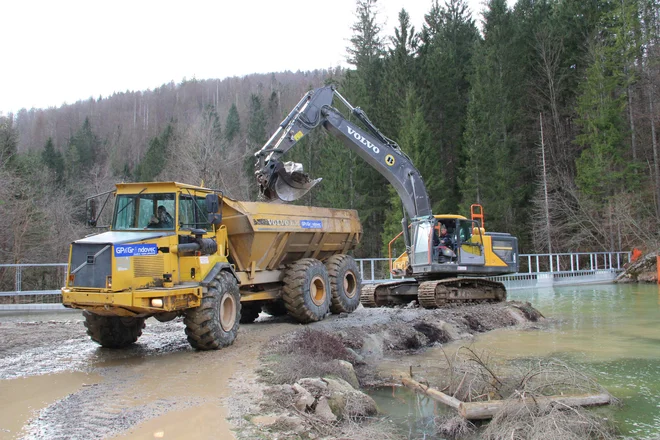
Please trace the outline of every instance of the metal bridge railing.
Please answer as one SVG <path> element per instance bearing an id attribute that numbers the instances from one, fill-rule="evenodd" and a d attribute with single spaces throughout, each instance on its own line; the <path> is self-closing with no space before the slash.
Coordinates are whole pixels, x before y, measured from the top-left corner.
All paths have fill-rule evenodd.
<path id="1" fill-rule="evenodd" d="M 573 284 L 611 281 L 616 273 L 621 272 L 631 256 L 631 252 L 594 252 L 592 253 L 523 254 L 519 256 L 520 269 L 517 274 L 494 277 L 489 278 L 504 282 L 508 289 L 525 288 L 563 284 Z M 66 263 L 50 263 L 46 264 L 0 264 L 0 310 L 15 310 L 27 308 L 46 308 L 61 307 L 61 296 L 60 287 L 64 285 L 68 266 Z M 389 260 L 385 258 L 356 259 L 365 285 L 390 281 L 396 279 L 389 273 Z"/>

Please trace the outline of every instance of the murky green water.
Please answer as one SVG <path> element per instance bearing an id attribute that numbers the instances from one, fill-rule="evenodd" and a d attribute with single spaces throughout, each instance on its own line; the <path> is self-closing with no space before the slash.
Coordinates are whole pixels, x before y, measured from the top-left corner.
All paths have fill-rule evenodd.
<path id="1" fill-rule="evenodd" d="M 502 359 L 558 358 L 588 373 L 624 403 L 621 408 L 609 411 L 623 435 L 638 438 L 660 438 L 660 288 L 655 285 L 592 285 L 546 289 L 511 291 L 508 296 L 512 299 L 530 302 L 547 317 L 551 319 L 550 325 L 538 330 L 519 330 L 503 329 L 476 336 L 472 346 L 477 349 L 487 349 L 494 357 Z M 424 424 L 424 416 L 433 411 L 433 404 L 399 391 L 397 400 L 390 397 L 392 390 L 374 391 L 374 396 L 383 410 L 408 423 L 412 438 L 419 438 L 420 427 L 409 423 L 411 419 L 417 420 L 417 425 Z M 384 369 L 391 367 L 401 369 L 411 365 L 417 370 L 432 376 L 434 361 L 445 355 L 439 349 L 433 348 L 411 359 L 389 361 L 383 364 Z"/>

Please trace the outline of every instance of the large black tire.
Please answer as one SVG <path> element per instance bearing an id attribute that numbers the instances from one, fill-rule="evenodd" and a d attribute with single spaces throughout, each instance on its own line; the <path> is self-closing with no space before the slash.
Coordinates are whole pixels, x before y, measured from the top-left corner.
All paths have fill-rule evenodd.
<path id="1" fill-rule="evenodd" d="M 261 306 L 254 302 L 245 302 L 247 303 L 242 303 L 241 308 L 241 313 L 240 324 L 246 324 L 253 323 L 258 317 L 261 310 Z"/>
<path id="2" fill-rule="evenodd" d="M 329 311 L 330 299 L 330 288 L 327 270 L 323 263 L 313 258 L 306 258 L 297 261 L 288 268 L 284 278 L 283 297 L 287 311 L 297 320 L 302 323 L 308 323 L 322 320 Z"/>
<path id="3" fill-rule="evenodd" d="M 267 302 L 262 305 L 262 310 L 266 313 L 272 316 L 282 316 L 288 313 L 286 306 L 284 302 L 279 300 L 277 301 L 273 301 Z"/>
<path id="4" fill-rule="evenodd" d="M 138 318 L 97 315 L 88 311 L 83 311 L 83 315 L 85 320 L 84 324 L 91 339 L 95 342 L 106 348 L 123 348 L 136 342 L 141 335 L 145 325 L 145 318 Z"/>
<path id="5" fill-rule="evenodd" d="M 241 318 L 241 308 L 239 288 L 236 280 L 231 273 L 223 271 L 210 283 L 207 290 L 202 299 L 200 307 L 186 311 L 184 321 L 188 341 L 193 348 L 200 350 L 210 350 L 217 349 L 231 345 L 236 338 Z"/>
<path id="6" fill-rule="evenodd" d="M 331 299 L 330 310 L 333 314 L 346 313 L 351 313 L 359 306 L 361 293 L 362 281 L 358 267 L 355 261 L 351 256 L 343 254 L 339 254 L 331 257 L 324 263 L 328 271 L 332 295 Z"/>

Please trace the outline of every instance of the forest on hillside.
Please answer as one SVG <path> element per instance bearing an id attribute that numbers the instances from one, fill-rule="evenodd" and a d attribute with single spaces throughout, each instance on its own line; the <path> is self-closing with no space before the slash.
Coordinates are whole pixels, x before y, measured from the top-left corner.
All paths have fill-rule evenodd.
<path id="1" fill-rule="evenodd" d="M 48 109 L 31 109 L 0 117 L 0 209 L 6 230 L 0 239 L 0 263 L 66 262 L 69 242 L 84 235 L 84 197 L 110 190 L 117 181 L 175 180 L 220 189 L 236 199 L 256 200 L 252 154 L 263 145 L 279 123 L 308 90 L 333 82 L 352 104 L 362 108 L 376 126 L 414 160 L 427 185 L 434 212 L 468 214 L 471 203 L 483 204 L 487 229 L 518 235 L 522 253 L 616 250 L 657 246 L 660 217 L 660 158 L 658 154 L 660 57 L 660 0 L 520 0 L 510 9 L 505 0 L 488 0 L 479 28 L 464 0 L 431 1 L 421 29 L 412 28 L 409 14 L 403 9 L 393 30 L 381 28 L 375 0 L 357 0 L 352 36 L 346 56 L 351 67 L 302 72 L 284 72 L 238 78 L 185 80 L 142 92 L 127 92 Z M 306 172 L 324 180 L 299 203 L 317 206 L 358 209 L 365 234 L 356 255 L 360 257 L 386 256 L 386 244 L 400 230 L 401 202 L 386 180 L 329 134 L 320 130 L 311 133 L 284 157 L 304 164 Z M 348 111 L 336 102 L 337 108 L 348 117 Z"/>

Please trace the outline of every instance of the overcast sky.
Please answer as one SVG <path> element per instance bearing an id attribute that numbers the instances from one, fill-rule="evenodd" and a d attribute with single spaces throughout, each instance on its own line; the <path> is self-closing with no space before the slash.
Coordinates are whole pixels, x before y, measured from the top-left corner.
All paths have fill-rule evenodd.
<path id="1" fill-rule="evenodd" d="M 172 80 L 178 83 L 184 78 L 209 79 L 290 70 L 307 70 L 345 65 L 346 50 L 355 20 L 356 0 L 217 0 L 213 1 L 91 0 L 8 0 L 3 3 L 0 33 L 3 43 L 2 66 L 0 70 L 0 113 L 16 112 L 22 108 L 47 108 L 122 91 L 154 89 Z M 383 25 L 384 35 L 392 35 L 401 8 L 407 10 L 416 29 L 420 29 L 424 14 L 431 8 L 432 0 L 378 0 L 379 20 Z M 480 21 L 481 0 L 469 0 L 474 19 Z"/>

